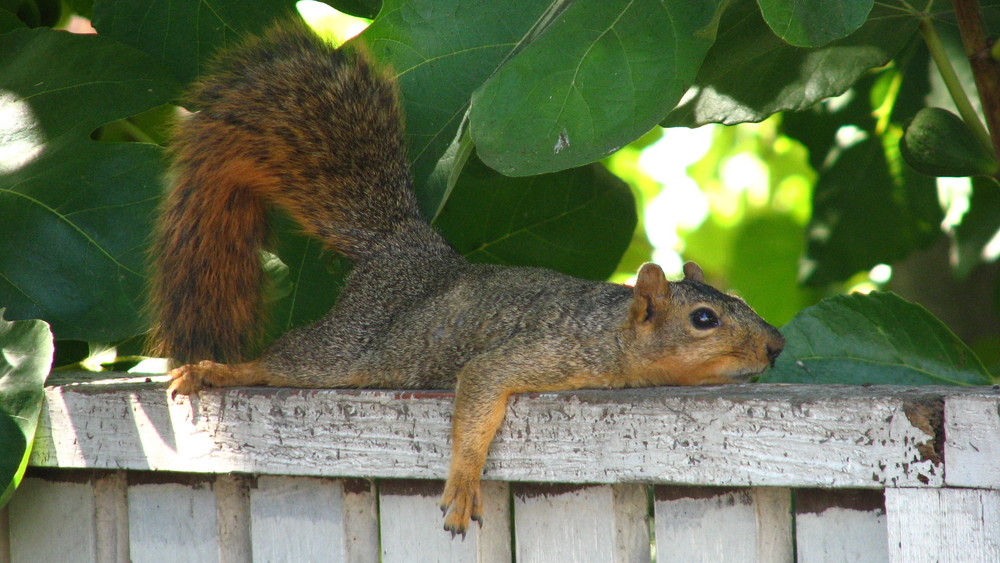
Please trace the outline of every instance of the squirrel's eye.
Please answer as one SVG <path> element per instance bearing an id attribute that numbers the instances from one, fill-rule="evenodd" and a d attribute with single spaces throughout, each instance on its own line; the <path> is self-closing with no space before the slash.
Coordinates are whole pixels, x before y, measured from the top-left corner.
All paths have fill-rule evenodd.
<path id="1" fill-rule="evenodd" d="M 721 322 L 719 318 L 715 312 L 708 308 L 702 307 L 692 312 L 690 317 L 692 325 L 697 329 L 702 330 L 708 330 L 720 326 Z"/>

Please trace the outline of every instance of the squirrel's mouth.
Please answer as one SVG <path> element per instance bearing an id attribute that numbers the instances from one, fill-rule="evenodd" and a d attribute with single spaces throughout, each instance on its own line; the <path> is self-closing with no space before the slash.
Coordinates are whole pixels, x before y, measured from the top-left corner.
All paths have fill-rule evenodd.
<path id="1" fill-rule="evenodd" d="M 727 377 L 735 383 L 744 383 L 749 381 L 753 377 L 763 372 L 746 372 L 744 373 L 740 373 L 727 375 Z"/>
<path id="2" fill-rule="evenodd" d="M 763 373 L 770 369 L 770 366 L 764 366 L 758 369 L 754 369 L 750 368 L 738 371 L 727 375 L 726 377 L 730 378 L 735 383 L 744 383 L 750 380 L 750 379 Z"/>

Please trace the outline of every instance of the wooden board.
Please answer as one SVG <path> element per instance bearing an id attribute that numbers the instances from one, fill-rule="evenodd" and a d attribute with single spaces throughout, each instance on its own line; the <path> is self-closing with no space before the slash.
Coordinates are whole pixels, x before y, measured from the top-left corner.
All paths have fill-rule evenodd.
<path id="1" fill-rule="evenodd" d="M 547 563 L 553 561 L 608 563 L 648 562 L 650 558 L 649 523 L 647 516 L 647 488 L 639 485 L 600 485 L 592 486 L 520 484 L 514 486 L 514 518 L 518 563 Z"/>
<path id="2" fill-rule="evenodd" d="M 459 562 L 473 561 L 492 562 L 511 561 L 510 540 L 509 490 L 506 483 L 483 481 L 482 488 L 484 511 L 482 528 L 473 522 L 465 537 L 451 535 L 443 530 L 443 517 L 438 504 L 444 482 L 409 480 L 386 480 L 379 483 L 382 560 L 385 563 Z"/>
<path id="3" fill-rule="evenodd" d="M 261 476 L 250 494 L 252 551 L 255 561 L 378 561 L 378 545 L 376 524 L 375 499 L 370 483 L 351 482 L 346 493 L 344 481 L 303 477 Z M 367 511 L 352 511 L 352 496 L 364 495 L 367 500 Z M 360 516 L 365 521 L 360 525 L 352 520 Z"/>
<path id="4" fill-rule="evenodd" d="M 239 563 L 251 560 L 252 550 L 249 489 L 251 480 L 248 476 L 226 474 L 216 475 L 213 485 L 215 495 L 216 517 L 218 532 L 220 563 Z"/>
<path id="5" fill-rule="evenodd" d="M 77 562 L 97 561 L 94 491 L 88 482 L 61 482 L 35 478 L 25 478 L 9 502 L 9 526 L 10 560 L 15 563 L 72 561 Z"/>
<path id="6" fill-rule="evenodd" d="M 97 476 L 92 482 L 95 505 L 95 533 L 97 556 L 97 561 L 103 563 L 130 563 L 129 544 L 127 474 L 121 470 Z"/>
<path id="7" fill-rule="evenodd" d="M 885 495 L 890 560 L 898 563 L 915 561 L 942 562 L 1000 562 L 1000 491 L 976 489 L 886 489 Z"/>
<path id="8" fill-rule="evenodd" d="M 220 542 L 215 495 L 208 482 L 200 483 L 190 482 L 186 483 L 156 483 L 131 485 L 128 491 L 128 505 L 131 560 L 135 563 L 188 563 L 194 561 L 209 563 L 220 561 Z"/>
<path id="9" fill-rule="evenodd" d="M 945 475 L 948 486 L 1000 489 L 1000 403 L 994 397 L 984 396 L 958 396 L 948 398 L 945 403 L 944 421 L 945 437 L 945 458 L 948 462 L 948 470 Z"/>
<path id="10" fill-rule="evenodd" d="M 792 536 L 791 492 L 783 488 L 764 488 L 742 489 L 707 487 L 664 487 L 654 487 L 654 500 L 656 553 L 658 562 L 703 562 L 732 561 L 790 563 L 794 558 Z"/>
<path id="11" fill-rule="evenodd" d="M 876 563 L 888 561 L 889 557 L 884 499 L 883 491 L 871 490 L 834 490 L 804 489 L 795 491 L 795 523 L 797 560 L 819 563 L 864 562 Z"/>
<path id="12" fill-rule="evenodd" d="M 937 387 L 753 385 L 735 385 L 710 388 L 671 388 L 531 394 L 514 397 L 486 464 L 485 477 L 492 480 L 591 483 L 666 482 L 721 486 L 850 487 L 861 488 L 942 486 L 943 476 L 941 417 L 945 397 L 974 396 L 1000 404 L 1000 392 Z M 362 390 L 315 390 L 254 388 L 207 390 L 197 397 L 171 402 L 156 384 L 105 385 L 89 384 L 48 388 L 31 463 L 43 467 L 86 467 L 383 478 L 445 478 L 449 455 L 451 393 Z"/>

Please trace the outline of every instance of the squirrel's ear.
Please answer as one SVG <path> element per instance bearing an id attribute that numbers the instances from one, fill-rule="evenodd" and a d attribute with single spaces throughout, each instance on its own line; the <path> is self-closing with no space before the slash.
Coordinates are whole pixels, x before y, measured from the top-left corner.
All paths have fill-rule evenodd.
<path id="1" fill-rule="evenodd" d="M 686 262 L 683 267 L 684 279 L 686 280 L 704 283 L 705 281 L 704 274 L 701 268 L 694 262 Z"/>
<path id="2" fill-rule="evenodd" d="M 658 312 L 658 308 L 663 307 L 670 296 L 671 289 L 661 268 L 654 263 L 645 263 L 639 270 L 633 292 L 633 300 L 629 313 L 629 320 L 633 323 L 647 323 L 654 319 Z"/>

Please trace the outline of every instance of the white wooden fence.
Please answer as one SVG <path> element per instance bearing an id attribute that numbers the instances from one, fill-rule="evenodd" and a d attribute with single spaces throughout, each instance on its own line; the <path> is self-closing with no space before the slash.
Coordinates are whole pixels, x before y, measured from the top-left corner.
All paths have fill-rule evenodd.
<path id="1" fill-rule="evenodd" d="M 437 500 L 448 465 L 450 392 L 349 391 L 252 388 L 207 391 L 192 400 L 168 401 L 161 382 L 119 381 L 49 386 L 28 476 L 0 517 L 0 559 L 16 562 L 162 561 L 481 561 L 490 562 L 733 561 L 1000 561 L 1000 390 L 993 388 L 762 385 L 552 393 L 516 396 L 512 401 L 485 468 L 485 524 L 462 540 L 443 532 Z"/>

